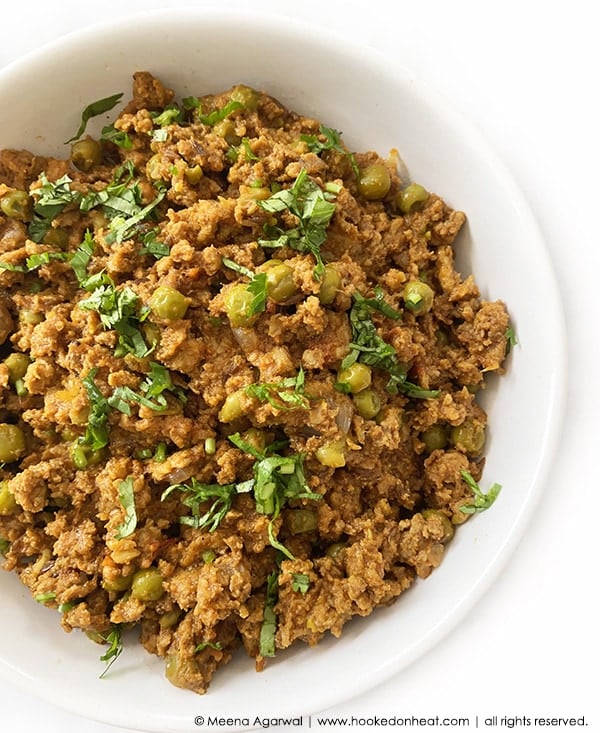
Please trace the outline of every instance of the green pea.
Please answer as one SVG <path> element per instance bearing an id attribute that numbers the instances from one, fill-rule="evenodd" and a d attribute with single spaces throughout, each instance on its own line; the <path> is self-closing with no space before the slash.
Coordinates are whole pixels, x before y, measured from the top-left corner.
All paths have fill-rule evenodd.
<path id="1" fill-rule="evenodd" d="M 240 389 L 228 395 L 225 400 L 219 412 L 219 420 L 223 423 L 229 423 L 241 417 L 244 413 L 243 400 L 244 390 Z"/>
<path id="2" fill-rule="evenodd" d="M 12 352 L 4 361 L 9 373 L 9 382 L 14 384 L 19 380 L 23 379 L 31 362 L 31 358 L 26 354 L 18 352 Z"/>
<path id="3" fill-rule="evenodd" d="M 98 465 L 104 461 L 106 457 L 106 452 L 104 449 L 94 450 L 89 446 L 77 443 L 71 448 L 71 458 L 75 467 L 79 470 L 83 470 L 91 466 Z"/>
<path id="4" fill-rule="evenodd" d="M 261 453 L 265 450 L 267 443 L 267 437 L 264 431 L 255 427 L 251 427 L 243 432 L 241 436 L 243 441 L 254 448 L 257 452 Z M 243 394 L 245 390 L 241 389 L 239 393 Z"/>
<path id="5" fill-rule="evenodd" d="M 158 346 L 160 342 L 161 330 L 157 324 L 151 322 L 145 321 L 141 326 L 142 333 L 146 342 L 150 348 L 154 348 Z"/>
<path id="6" fill-rule="evenodd" d="M 182 319 L 185 315 L 190 304 L 190 300 L 178 290 L 168 285 L 162 285 L 155 290 L 150 299 L 150 307 L 153 313 L 159 317 L 168 320 L 175 320 Z"/>
<path id="7" fill-rule="evenodd" d="M 288 519 L 290 532 L 295 535 L 315 530 L 318 524 L 317 514 L 314 511 L 306 509 L 294 509 L 289 512 Z"/>
<path id="8" fill-rule="evenodd" d="M 159 625 L 161 629 L 169 628 L 175 625 L 179 619 L 181 615 L 181 609 L 174 609 L 160 616 L 159 621 Z"/>
<path id="9" fill-rule="evenodd" d="M 102 162 L 102 148 L 99 142 L 89 137 L 73 143 L 71 147 L 71 160 L 74 166 L 80 170 L 85 172 L 89 171 L 94 167 L 98 165 Z"/>
<path id="10" fill-rule="evenodd" d="M 194 166 L 186 169 L 184 174 L 187 181 L 190 185 L 196 185 L 200 181 L 203 176 L 203 169 L 199 164 Z"/>
<path id="11" fill-rule="evenodd" d="M 337 468 L 345 466 L 346 462 L 345 453 L 345 449 L 346 445 L 344 440 L 336 440 L 319 447 L 316 451 L 315 454 L 316 459 L 323 465 L 327 467 Z"/>
<path id="12" fill-rule="evenodd" d="M 335 558 L 339 556 L 341 552 L 346 548 L 346 542 L 341 541 L 339 542 L 333 543 L 327 547 L 326 554 L 328 557 Z"/>
<path id="13" fill-rule="evenodd" d="M 352 394 L 356 394 L 370 386 L 372 377 L 371 368 L 368 366 L 359 362 L 355 362 L 345 369 L 341 370 L 338 374 L 338 382 L 347 386 Z"/>
<path id="14" fill-rule="evenodd" d="M 429 196 L 428 191 L 421 185 L 416 183 L 412 183 L 397 194 L 396 200 L 396 204 L 399 210 L 404 214 L 409 214 L 419 209 L 427 200 Z"/>
<path id="15" fill-rule="evenodd" d="M 435 450 L 440 450 L 446 447 L 448 440 L 448 430 L 446 426 L 440 423 L 436 423 L 423 431 L 420 437 L 425 445 L 425 449 L 427 453 L 431 453 Z"/>
<path id="16" fill-rule="evenodd" d="M 258 106 L 258 94 L 255 90 L 248 86 L 241 84 L 234 87 L 230 95 L 230 99 L 241 103 L 245 109 L 252 111 L 256 110 Z"/>
<path id="17" fill-rule="evenodd" d="M 456 448 L 461 449 L 468 454 L 473 455 L 480 455 L 485 442 L 485 431 L 484 427 L 475 423 L 472 420 L 468 419 L 458 426 L 453 426 L 450 431 L 450 441 Z"/>
<path id="18" fill-rule="evenodd" d="M 374 200 L 383 199 L 389 191 L 391 186 L 391 178 L 389 170 L 386 165 L 380 163 L 376 163 L 366 167 L 361 172 L 358 183 L 359 193 L 368 200 Z"/>
<path id="19" fill-rule="evenodd" d="M 19 320 L 23 323 L 30 325 L 36 325 L 43 322 L 45 319 L 44 313 L 27 309 L 22 309 L 19 313 Z"/>
<path id="20" fill-rule="evenodd" d="M 122 592 L 127 590 L 131 587 L 134 576 L 134 572 L 128 573 L 130 574 L 116 576 L 110 579 L 102 579 L 102 586 L 105 590 L 115 592 Z"/>
<path id="21" fill-rule="evenodd" d="M 296 293 L 297 289 L 294 280 L 294 272 L 292 267 L 282 262 L 280 263 L 276 262 L 266 270 L 267 286 L 267 296 L 277 303 L 282 303 L 286 301 Z"/>
<path id="22" fill-rule="evenodd" d="M 159 600 L 164 594 L 164 590 L 162 576 L 158 568 L 150 567 L 150 568 L 139 570 L 133 575 L 131 586 L 131 595 L 132 597 L 145 602 Z"/>
<path id="23" fill-rule="evenodd" d="M 64 249 L 67 247 L 69 239 L 69 233 L 66 229 L 58 228 L 50 228 L 46 233 L 43 240 L 45 244 L 49 245 L 58 249 Z"/>
<path id="24" fill-rule="evenodd" d="M 163 172 L 164 168 L 161 155 L 157 153 L 152 156 L 147 160 L 145 169 L 146 171 L 146 175 L 150 180 L 157 181 L 163 179 Z"/>
<path id="25" fill-rule="evenodd" d="M 23 190 L 14 189 L 7 192 L 0 200 L 0 209 L 5 216 L 21 221 L 26 222 L 31 220 L 33 213 L 32 201 L 27 192 Z"/>
<path id="26" fill-rule="evenodd" d="M 406 307 L 416 315 L 421 315 L 428 312 L 432 308 L 434 297 L 434 293 L 432 289 L 427 283 L 417 280 L 411 280 L 405 286 L 403 292 L 403 299 Z"/>
<path id="27" fill-rule="evenodd" d="M 454 528 L 450 520 L 441 510 L 433 509 L 426 509 L 421 512 L 422 516 L 427 520 L 432 520 L 441 523 L 443 531 L 441 542 L 444 543 L 448 542 L 454 535 Z"/>
<path id="28" fill-rule="evenodd" d="M 376 392 L 371 389 L 365 389 L 352 396 L 353 400 L 359 415 L 365 419 L 373 419 L 379 414 L 381 407 L 381 401 Z"/>
<path id="29" fill-rule="evenodd" d="M 13 514 L 19 510 L 19 506 L 9 488 L 8 481 L 2 481 L 0 484 L 0 516 L 8 516 Z"/>
<path id="30" fill-rule="evenodd" d="M 326 265 L 321 279 L 318 297 L 321 304 L 324 305 L 330 305 L 334 301 L 337 294 L 341 287 L 342 282 L 341 277 L 334 265 Z"/>
<path id="31" fill-rule="evenodd" d="M 247 286 L 242 283 L 237 283 L 227 289 L 224 295 L 224 299 L 225 311 L 230 323 L 234 327 L 251 327 L 256 321 L 259 315 L 251 312 L 254 299 L 254 295 L 249 291 Z"/>
<path id="32" fill-rule="evenodd" d="M 212 550 L 205 550 L 202 554 L 202 559 L 204 563 L 208 565 L 212 563 L 216 558 L 217 557 L 216 553 Z"/>
<path id="33" fill-rule="evenodd" d="M 16 461 L 25 453 L 26 447 L 25 435 L 21 429 L 17 426 L 12 424 L 0 423 L 0 463 L 10 463 Z"/>
<path id="34" fill-rule="evenodd" d="M 236 134 L 236 128 L 234 122 L 228 119 L 226 119 L 214 124 L 213 129 L 214 133 L 225 140 L 230 145 L 235 146 L 239 145 L 241 141 L 241 137 Z"/>

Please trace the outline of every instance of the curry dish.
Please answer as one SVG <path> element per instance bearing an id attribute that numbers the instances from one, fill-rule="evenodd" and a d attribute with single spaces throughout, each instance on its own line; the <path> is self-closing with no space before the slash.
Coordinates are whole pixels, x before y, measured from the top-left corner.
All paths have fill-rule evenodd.
<path id="1" fill-rule="evenodd" d="M 53 610 L 66 632 L 78 628 L 99 643 L 99 674 L 121 654 L 124 630 L 137 628 L 142 646 L 165 660 L 167 678 L 175 685 L 204 694 L 216 669 L 242 646 L 261 670 L 270 656 L 300 640 L 313 646 L 328 632 L 338 637 L 352 616 L 367 616 L 437 569 L 459 524 L 491 504 L 501 487 L 480 490 L 486 438 L 486 414 L 477 399 L 488 373 L 502 373 L 512 337 L 505 303 L 483 300 L 473 277 L 456 272 L 454 243 L 466 217 L 424 186 L 401 177 L 397 153 L 350 152 L 337 130 L 292 111 L 267 94 L 240 84 L 224 92 L 180 100 L 149 72 L 134 73 L 132 100 L 120 106 L 121 94 L 90 104 L 63 160 L 10 149 L 0 153 L 0 542 L 6 570 L 16 572 L 35 600 Z M 109 122 L 93 137 L 86 130 L 91 117 Z"/>

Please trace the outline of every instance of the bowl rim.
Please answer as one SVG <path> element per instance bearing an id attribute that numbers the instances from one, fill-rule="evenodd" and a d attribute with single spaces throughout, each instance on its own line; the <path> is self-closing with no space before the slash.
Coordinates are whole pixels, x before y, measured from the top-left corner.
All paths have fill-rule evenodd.
<path id="1" fill-rule="evenodd" d="M 363 679 L 348 682 L 343 689 L 331 689 L 327 695 L 321 693 L 316 709 L 304 712 L 311 714 L 341 704 L 356 695 L 364 693 L 387 680 L 427 653 L 456 626 L 480 600 L 513 557 L 541 497 L 544 483 L 550 472 L 560 439 L 567 405 L 567 368 L 568 364 L 566 320 L 558 283 L 541 229 L 524 194 L 511 172 L 479 130 L 425 79 L 396 59 L 386 58 L 370 45 L 360 45 L 360 54 L 365 63 L 380 70 L 385 63 L 387 76 L 398 75 L 411 83 L 411 94 L 422 103 L 442 114 L 452 129 L 459 127 L 469 132 L 470 142 L 494 169 L 500 181 L 513 195 L 516 208 L 536 241 L 543 267 L 543 275 L 556 298 L 551 315 L 556 331 L 556 360 L 553 366 L 554 386 L 549 397 L 549 420 L 543 440 L 541 457 L 527 501 L 512 525 L 510 533 L 483 574 L 479 576 L 468 595 L 452 608 L 426 639 L 375 670 L 366 688 Z M 219 25 L 240 22 L 238 9 L 228 8 L 186 6 L 133 11 L 116 19 L 92 23 L 62 35 L 12 61 L 0 69 L 0 92 L 5 84 L 13 85 L 15 77 L 30 73 L 29 69 L 58 50 L 73 49 L 108 32 L 123 32 L 125 27 L 134 24 L 181 21 L 183 17 Z M 269 33 L 310 35 L 312 43 L 318 46 L 327 44 L 331 58 L 341 59 L 349 57 L 349 36 L 308 21 L 254 8 L 244 10 L 244 26 L 258 26 Z M 89 714 L 78 705 L 77 697 L 68 693 L 59 700 L 49 691 L 39 685 L 34 694 L 54 705 L 84 716 Z M 31 694 L 31 679 L 24 676 L 15 677 L 11 667 L 0 662 L 0 676 Z M 94 719 L 126 728 L 136 726 L 125 711 L 112 711 Z M 147 730 L 159 730 L 164 721 L 160 722 Z"/>

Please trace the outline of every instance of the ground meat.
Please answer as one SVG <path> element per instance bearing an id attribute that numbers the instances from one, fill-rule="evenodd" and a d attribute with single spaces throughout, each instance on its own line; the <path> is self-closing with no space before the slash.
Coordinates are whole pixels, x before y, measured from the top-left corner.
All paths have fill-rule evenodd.
<path id="1" fill-rule="evenodd" d="M 456 527 L 483 505 L 473 489 L 483 470 L 487 416 L 476 400 L 489 372 L 502 373 L 512 332 L 505 303 L 482 300 L 473 276 L 461 277 L 454 265 L 454 246 L 466 216 L 423 188 L 414 207 L 405 207 L 407 187 L 389 157 L 346 150 L 339 134 L 244 85 L 176 103 L 174 92 L 145 70 L 134 73 L 132 97 L 99 142 L 84 136 L 63 160 L 7 149 L 0 154 L 0 541 L 6 569 L 16 573 L 38 601 L 58 610 L 65 631 L 79 630 L 118 649 L 122 628 L 137 625 L 144 648 L 165 659 L 167 679 L 175 685 L 204 694 L 215 671 L 241 647 L 261 670 L 272 654 L 299 641 L 314 645 L 328 632 L 338 637 L 352 617 L 373 615 L 439 566 Z M 385 181 L 376 192 L 364 181 L 374 175 Z"/>

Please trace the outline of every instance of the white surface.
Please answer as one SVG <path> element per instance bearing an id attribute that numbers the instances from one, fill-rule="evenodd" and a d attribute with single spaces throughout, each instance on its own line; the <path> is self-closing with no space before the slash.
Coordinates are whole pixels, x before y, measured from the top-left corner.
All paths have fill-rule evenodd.
<path id="1" fill-rule="evenodd" d="M 198 713 L 207 720 L 226 711 L 234 718 L 316 713 L 381 684 L 427 651 L 458 623 L 493 582 L 522 533 L 543 490 L 562 424 L 566 353 L 560 300 L 546 249 L 522 195 L 473 126 L 397 64 L 392 69 L 386 57 L 338 40 L 331 32 L 267 15 L 246 14 L 241 37 L 236 14 L 219 9 L 216 13 L 165 9 L 136 17 L 135 24 L 118 19 L 44 50 L 6 71 L 0 80 L 0 127 L 3 146 L 29 146 L 36 152 L 64 154 L 63 140 L 69 137 L 92 93 L 95 99 L 130 86 L 133 69 L 157 71 L 181 96 L 208 89 L 224 89 L 239 80 L 268 90 L 284 103 L 339 126 L 352 150 L 370 147 L 385 153 L 397 145 L 412 176 L 468 211 L 468 226 L 456 245 L 464 274 L 474 269 L 480 289 L 488 298 L 504 297 L 511 311 L 519 342 L 511 356 L 507 375 L 483 394 L 491 425 L 482 482 L 488 487 L 496 477 L 506 488 L 493 510 L 462 527 L 448 549 L 442 569 L 372 620 L 351 623 L 340 640 L 326 639 L 314 650 L 300 645 L 268 664 L 264 674 L 256 675 L 242 653 L 214 682 L 202 700 L 165 683 L 163 662 L 149 657 L 139 646 L 129 647 L 107 680 L 98 678 L 98 659 L 81 633 L 68 639 L 42 606 L 24 600 L 9 576 L 0 574 L 0 593 L 4 593 L 3 621 L 14 633 L 3 642 L 0 672 L 9 664 L 11 682 L 20 678 L 29 692 L 32 679 L 42 698 L 100 721 L 162 733 L 187 730 Z M 545 317 L 541 323 L 530 299 L 530 284 L 536 281 L 536 297 L 544 303 Z M 229 48 L 229 53 L 215 63 L 215 49 Z M 515 404 L 528 421 L 514 421 Z M 63 73 L 73 57 L 78 65 Z M 211 41 L 197 44 L 200 32 Z M 256 53 L 257 41 L 269 53 Z M 40 628 L 36 639 L 30 637 L 31 628 Z M 308 678 L 312 686 L 298 696 Z M 57 103 L 64 107 L 63 114 L 53 112 Z M 24 109 L 22 99 L 36 100 Z"/>
<path id="2" fill-rule="evenodd" d="M 593 104 L 599 60 L 591 3 L 547 4 L 509 0 L 502 3 L 448 2 L 437 0 L 423 5 L 400 3 L 392 11 L 379 2 L 318 3 L 305 1 L 295 10 L 272 2 L 255 2 L 259 7 L 325 24 L 387 52 L 446 95 L 456 108 L 476 124 L 500 154 L 527 195 L 543 229 L 562 289 L 569 329 L 570 367 L 570 402 L 559 454 L 550 480 L 526 536 L 497 582 L 460 626 L 427 655 L 387 683 L 366 695 L 328 712 L 331 716 L 364 717 L 397 715 L 466 715 L 483 727 L 485 716 L 586 716 L 590 723 L 587 730 L 600 730 L 600 713 L 591 666 L 598 654 L 598 604 L 593 590 L 597 574 L 593 549 L 599 481 L 593 467 L 600 440 L 594 410 L 598 405 L 594 367 L 598 357 L 597 326 L 599 311 L 592 280 L 600 263 L 593 216 L 597 193 L 598 143 L 598 113 Z M 98 8 L 64 1 L 59 11 L 43 4 L 34 15 L 29 7 L 3 7 L 3 28 L 12 28 L 0 48 L 0 64 L 64 32 L 98 20 Z M 50 732 L 76 729 L 82 733 L 115 733 L 115 729 L 71 716 L 16 689 L 0 688 L 4 726 L 23 731 L 41 725 Z M 126 6 L 102 3 L 104 18 L 141 8 L 164 7 L 172 3 L 130 1 Z M 536 282 L 531 282 L 531 303 L 544 319 L 543 303 L 536 304 Z M 220 7 L 245 3 L 220 1 Z M 515 421 L 522 419 L 516 404 Z"/>

